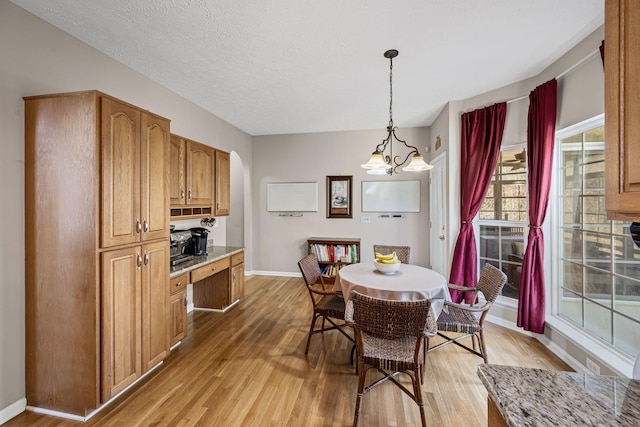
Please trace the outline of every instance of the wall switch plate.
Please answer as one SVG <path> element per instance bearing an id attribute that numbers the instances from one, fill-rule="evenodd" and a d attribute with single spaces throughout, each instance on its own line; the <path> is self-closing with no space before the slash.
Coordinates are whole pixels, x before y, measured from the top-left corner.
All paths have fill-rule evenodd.
<path id="1" fill-rule="evenodd" d="M 595 362 L 588 358 L 586 360 L 586 365 L 587 369 L 588 369 L 597 375 L 600 375 L 600 366 Z"/>
<path id="2" fill-rule="evenodd" d="M 361 224 L 369 224 L 370 222 L 370 217 L 368 216 L 362 216 L 360 219 Z"/>

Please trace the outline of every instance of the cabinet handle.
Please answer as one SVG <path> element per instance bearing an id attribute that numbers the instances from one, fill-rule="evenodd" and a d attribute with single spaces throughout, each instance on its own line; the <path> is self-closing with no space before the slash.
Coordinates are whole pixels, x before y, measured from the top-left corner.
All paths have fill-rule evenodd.
<path id="1" fill-rule="evenodd" d="M 139 271 L 142 265 L 142 257 L 139 251 L 137 253 L 137 268 Z"/>
<path id="2" fill-rule="evenodd" d="M 149 230 L 149 225 L 148 221 L 146 217 L 145 216 L 143 220 L 144 224 L 144 231 L 146 234 Z"/>
<path id="3" fill-rule="evenodd" d="M 181 282 L 180 281 L 176 283 L 176 287 L 180 287 L 181 286 Z"/>
<path id="4" fill-rule="evenodd" d="M 216 271 L 216 267 L 214 267 L 213 266 L 212 271 Z"/>
<path id="5" fill-rule="evenodd" d="M 187 297 L 185 294 L 184 301 L 184 305 L 186 308 L 188 304 Z"/>
<path id="6" fill-rule="evenodd" d="M 185 195 L 184 190 L 180 190 L 180 198 L 181 200 L 184 199 Z"/>
<path id="7" fill-rule="evenodd" d="M 192 193 L 190 189 L 188 192 L 188 199 L 190 200 L 192 197 Z"/>
<path id="8" fill-rule="evenodd" d="M 217 206 L 217 209 L 220 209 L 220 203 L 218 202 L 216 206 Z"/>
<path id="9" fill-rule="evenodd" d="M 144 262 L 145 268 L 148 265 L 150 260 L 147 250 L 144 250 Z"/>
<path id="10" fill-rule="evenodd" d="M 139 218 L 136 218 L 136 228 L 137 234 L 140 234 L 142 227 L 141 223 Z"/>

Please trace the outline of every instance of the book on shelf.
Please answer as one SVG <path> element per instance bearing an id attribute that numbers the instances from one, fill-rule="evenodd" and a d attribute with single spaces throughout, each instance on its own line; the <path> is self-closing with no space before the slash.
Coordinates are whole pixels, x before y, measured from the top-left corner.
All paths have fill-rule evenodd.
<path id="1" fill-rule="evenodd" d="M 358 253 L 356 245 L 352 244 L 346 245 L 323 244 L 315 243 L 310 245 L 310 252 L 315 255 L 319 262 L 335 262 L 354 263 L 358 262 Z"/>

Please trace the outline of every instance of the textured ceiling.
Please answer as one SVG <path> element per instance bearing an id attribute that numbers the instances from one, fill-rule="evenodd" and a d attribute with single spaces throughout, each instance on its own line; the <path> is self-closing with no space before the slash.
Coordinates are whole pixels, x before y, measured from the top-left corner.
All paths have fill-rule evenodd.
<path id="1" fill-rule="evenodd" d="M 385 128 L 389 115 L 389 61 L 382 56 L 387 49 L 397 49 L 400 53 L 393 63 L 393 122 L 400 127 L 430 125 L 447 101 L 464 99 L 536 75 L 604 22 L 604 0 L 237 0 L 10 0 L 17 5 L 152 79 L 252 135 Z"/>

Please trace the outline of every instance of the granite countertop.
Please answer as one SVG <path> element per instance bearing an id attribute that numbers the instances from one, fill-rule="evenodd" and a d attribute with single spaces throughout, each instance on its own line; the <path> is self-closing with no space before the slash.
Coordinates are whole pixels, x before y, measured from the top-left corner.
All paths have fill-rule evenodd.
<path id="1" fill-rule="evenodd" d="M 632 380 L 626 378 L 537 369 L 487 364 L 478 366 L 478 375 L 506 422 L 510 426 L 640 426 L 640 380 Z"/>
<path id="2" fill-rule="evenodd" d="M 206 248 L 208 253 L 206 256 L 197 256 L 192 260 L 181 263 L 170 267 L 170 278 L 172 278 L 186 272 L 190 271 L 207 264 L 211 263 L 240 252 L 244 251 L 244 247 L 226 246 L 210 246 Z"/>

